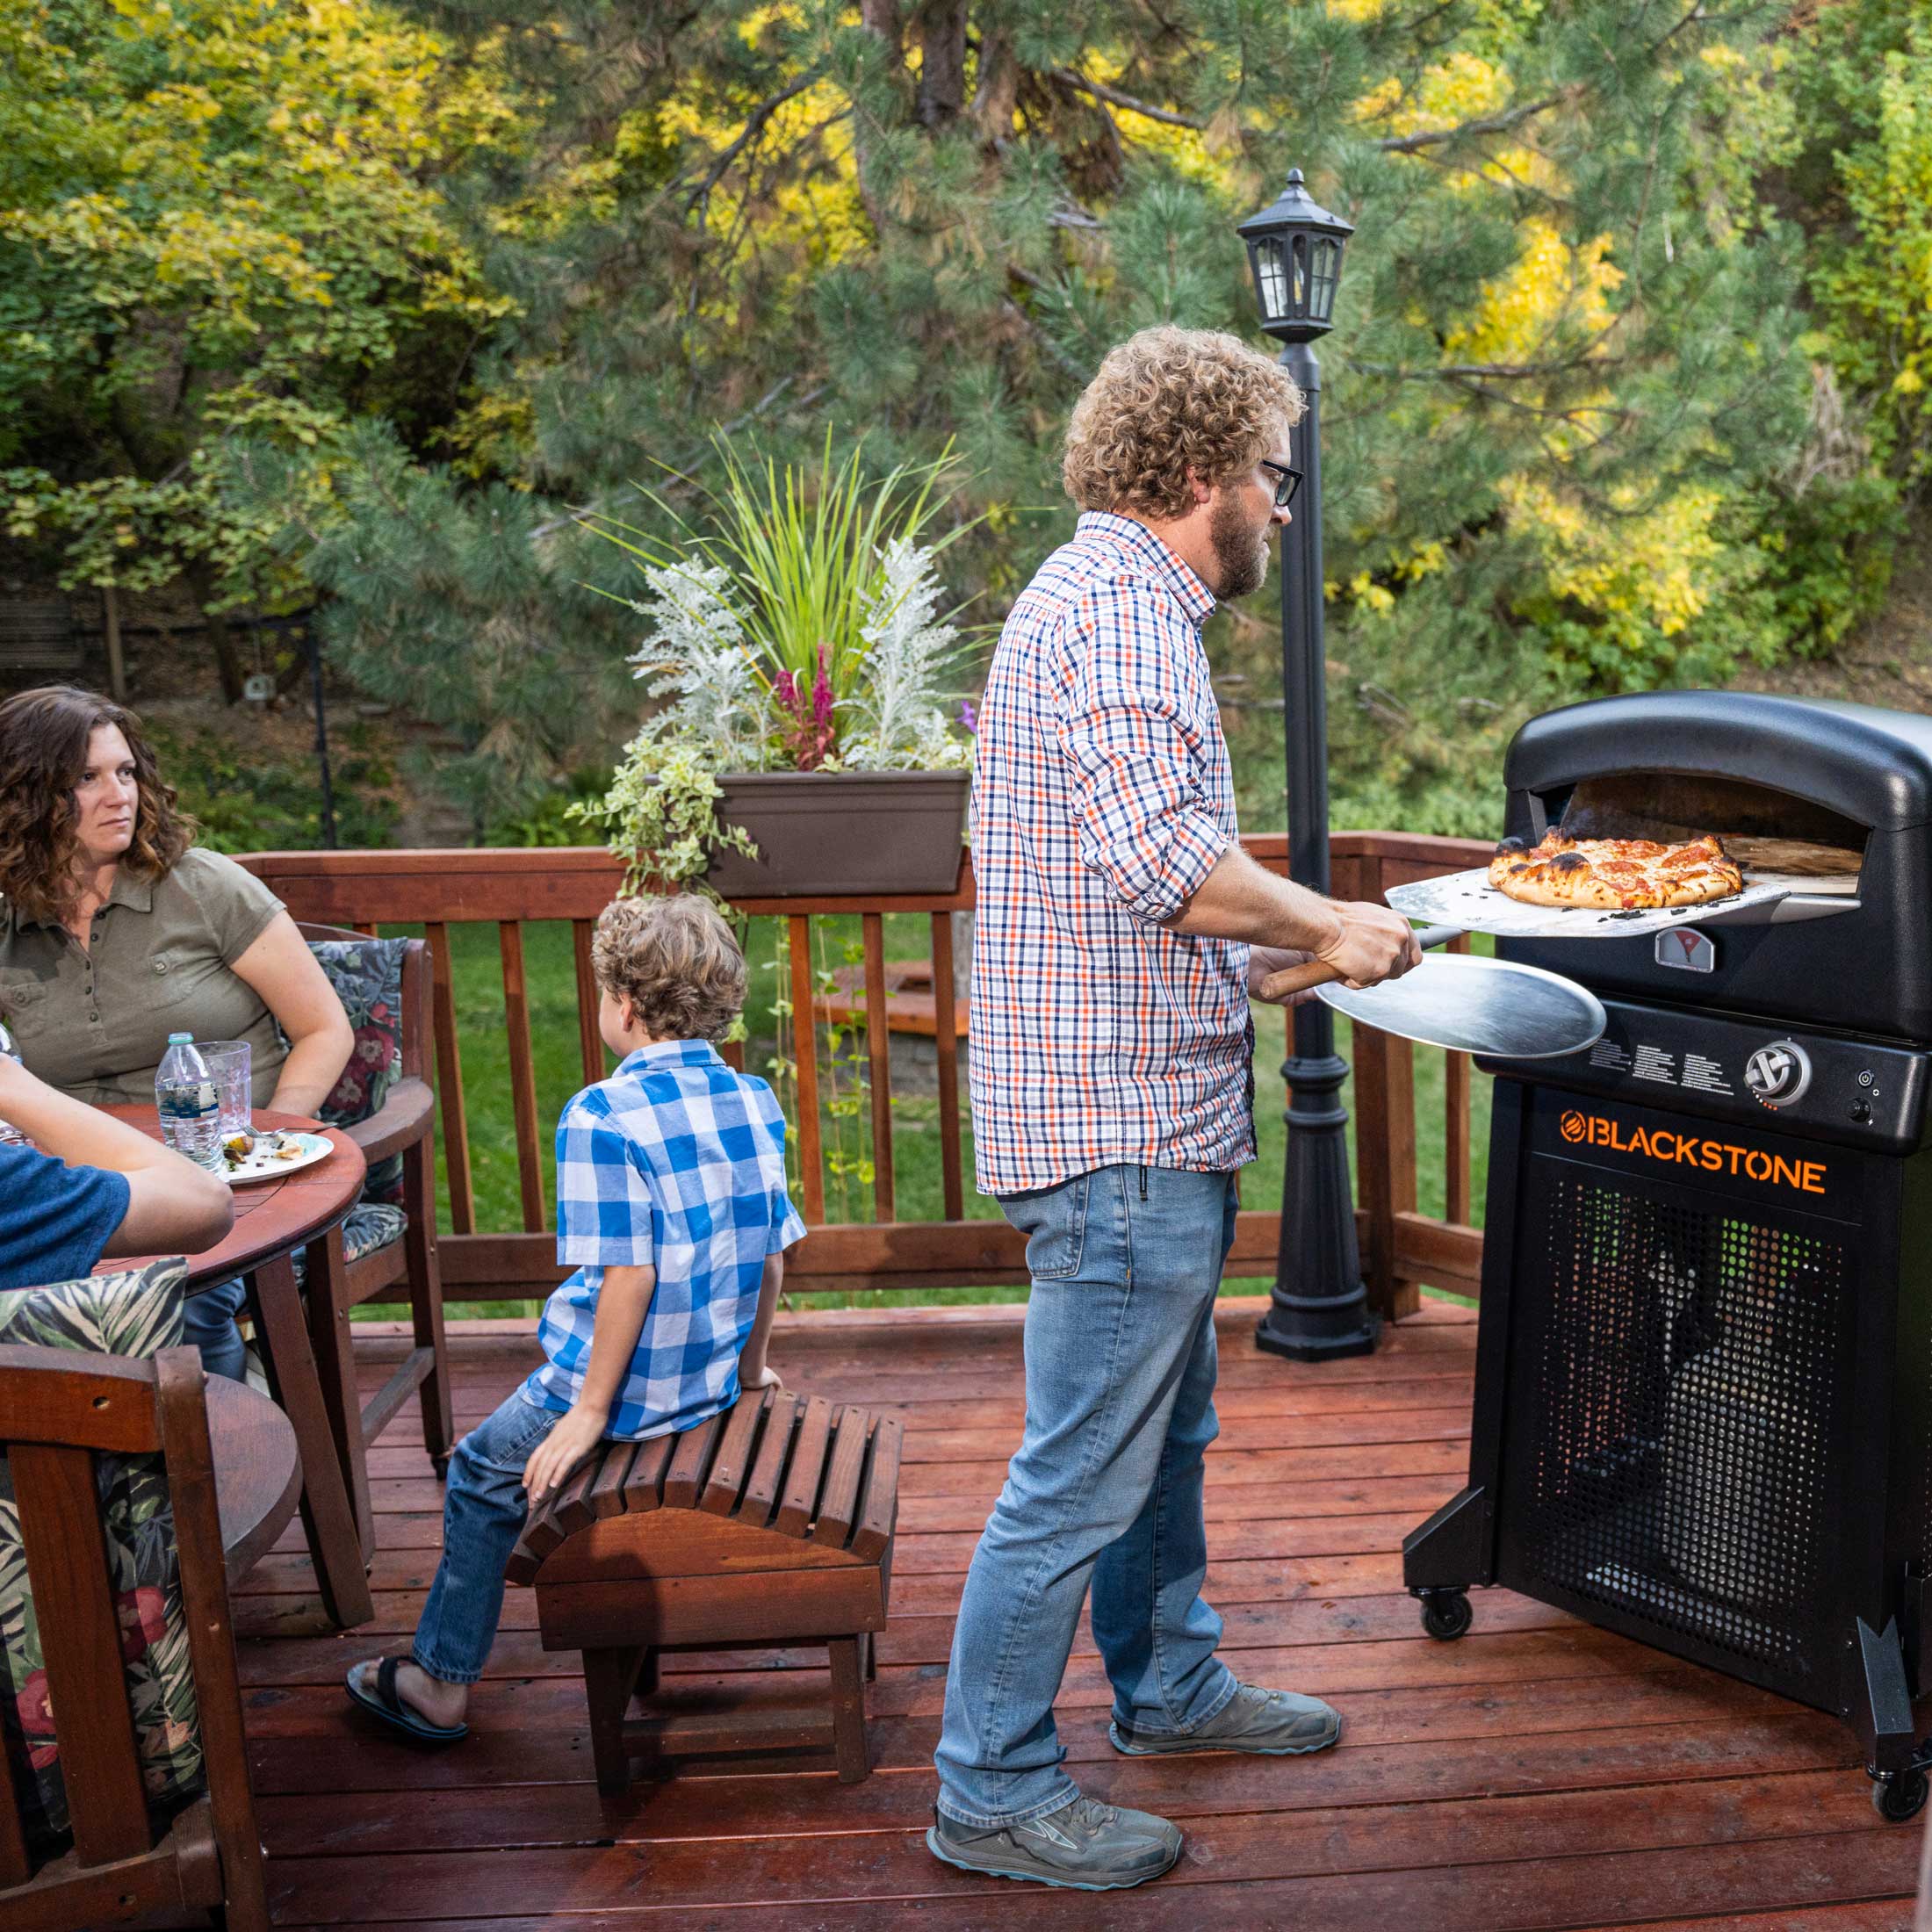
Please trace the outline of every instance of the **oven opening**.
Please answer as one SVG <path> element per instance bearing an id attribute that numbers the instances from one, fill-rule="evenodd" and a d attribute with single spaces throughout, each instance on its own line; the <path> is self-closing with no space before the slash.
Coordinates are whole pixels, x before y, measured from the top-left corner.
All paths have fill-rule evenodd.
<path id="1" fill-rule="evenodd" d="M 1640 839 L 1679 842 L 1716 833 L 1749 876 L 1793 876 L 1823 882 L 1813 890 L 1855 890 L 1869 829 L 1811 801 L 1749 781 L 1676 773 L 1634 772 L 1590 777 L 1545 800 L 1554 822 L 1571 837 Z"/>

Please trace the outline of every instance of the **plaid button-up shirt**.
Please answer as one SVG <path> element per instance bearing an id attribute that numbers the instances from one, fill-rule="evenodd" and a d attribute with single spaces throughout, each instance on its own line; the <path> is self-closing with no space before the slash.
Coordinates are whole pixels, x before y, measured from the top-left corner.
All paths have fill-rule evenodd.
<path id="1" fill-rule="evenodd" d="M 1230 1171 L 1254 1158 L 1246 945 L 1177 933 L 1162 926 L 1200 887 L 1237 832 L 1232 777 L 1200 629 L 1215 602 L 1196 574 L 1141 523 L 1089 512 L 1015 603 L 1002 632 L 978 716 L 973 802 L 977 905 L 972 960 L 970 1081 L 978 1186 L 996 1195 L 1051 1186 L 1104 1164 L 1136 1164 L 1205 1171 Z"/>
<path id="2" fill-rule="evenodd" d="M 738 1359 L 753 1323 L 766 1256 L 795 1244 L 806 1231 L 786 1192 L 783 1114 L 768 1085 L 729 1068 L 707 1041 L 660 1042 L 629 1055 L 610 1078 L 580 1092 L 565 1108 L 557 1131 L 558 1261 L 579 1266 L 547 1301 L 537 1336 L 547 1359 L 523 1385 L 523 1397 L 538 1407 L 567 1411 L 578 1396 L 588 1366 L 598 1295 L 607 1267 L 655 1265 L 656 1285 L 634 1352 L 605 1429 L 609 1437 L 637 1439 L 688 1428 L 727 1407 L 739 1395 Z"/>

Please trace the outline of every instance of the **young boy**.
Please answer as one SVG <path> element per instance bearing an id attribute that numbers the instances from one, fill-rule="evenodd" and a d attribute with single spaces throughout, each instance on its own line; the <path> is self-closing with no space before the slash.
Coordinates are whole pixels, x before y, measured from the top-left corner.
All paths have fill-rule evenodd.
<path id="1" fill-rule="evenodd" d="M 603 1041 L 623 1061 L 612 1077 L 580 1092 L 563 1111 L 557 1135 L 559 1262 L 579 1265 L 547 1301 L 538 1334 L 547 1361 L 454 1450 L 448 1476 L 443 1555 L 408 1658 L 373 1659 L 350 1670 L 348 1691 L 356 1704 L 411 1737 L 448 1743 L 465 1736 L 468 1694 L 489 1655 L 500 1618 L 506 1567 L 531 1507 L 560 1485 L 603 1438 L 639 1439 L 684 1430 L 731 1406 L 742 1389 L 777 1385 L 765 1354 L 782 1273 L 782 1251 L 805 1231 L 786 1193 L 783 1115 L 767 1084 L 729 1069 L 711 1045 L 743 1006 L 747 969 L 725 923 L 703 898 L 619 898 L 599 919 L 593 950 Z"/>

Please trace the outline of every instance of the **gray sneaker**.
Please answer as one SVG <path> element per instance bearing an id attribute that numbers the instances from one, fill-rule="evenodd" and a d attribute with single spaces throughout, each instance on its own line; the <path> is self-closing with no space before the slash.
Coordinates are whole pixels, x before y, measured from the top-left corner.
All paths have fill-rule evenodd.
<path id="1" fill-rule="evenodd" d="M 1057 1811 L 1011 1826 L 986 1828 L 962 1824 L 937 1813 L 926 1841 L 937 1857 L 962 1870 L 1092 1891 L 1132 1887 L 1164 1874 L 1178 1861 L 1182 1845 L 1182 1832 L 1170 1821 L 1145 1813 L 1114 1807 L 1078 1796 Z"/>
<path id="2" fill-rule="evenodd" d="M 1241 1683 L 1227 1704 L 1205 1725 L 1190 1734 L 1138 1734 L 1113 1721 L 1108 1734 L 1117 1751 L 1135 1755 L 1216 1749 L 1240 1751 L 1259 1755 L 1301 1755 L 1333 1746 L 1341 1734 L 1341 1717 L 1332 1707 L 1314 1698 Z"/>

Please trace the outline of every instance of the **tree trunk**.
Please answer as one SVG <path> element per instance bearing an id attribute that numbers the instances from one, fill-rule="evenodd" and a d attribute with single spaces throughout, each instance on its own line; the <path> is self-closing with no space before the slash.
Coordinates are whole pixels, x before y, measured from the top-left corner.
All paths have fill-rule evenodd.
<path id="1" fill-rule="evenodd" d="M 1021 73 L 1009 38 L 1003 31 L 993 31 L 984 36 L 979 56 L 977 83 L 970 112 L 981 142 L 989 149 L 998 149 L 1011 138 Z"/>
<path id="2" fill-rule="evenodd" d="M 896 57 L 901 54 L 903 40 L 903 29 L 898 0 L 861 0 L 861 26 L 884 40 Z"/>
<path id="3" fill-rule="evenodd" d="M 208 608 L 213 600 L 215 586 L 213 575 L 205 566 L 196 564 L 184 573 L 207 632 L 216 661 L 224 703 L 231 706 L 241 702 L 243 693 L 244 667 L 234 634 L 225 616 Z"/>
<path id="4" fill-rule="evenodd" d="M 914 18 L 921 51 L 921 64 L 915 104 L 916 119 L 927 128 L 943 128 L 955 122 L 964 108 L 968 14 L 967 0 L 922 0 Z"/>

